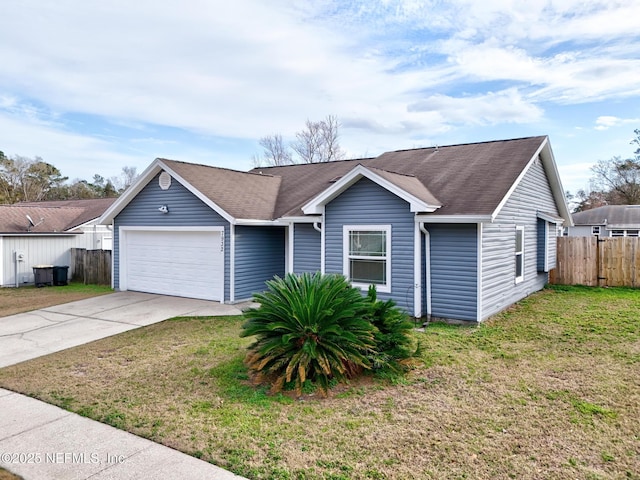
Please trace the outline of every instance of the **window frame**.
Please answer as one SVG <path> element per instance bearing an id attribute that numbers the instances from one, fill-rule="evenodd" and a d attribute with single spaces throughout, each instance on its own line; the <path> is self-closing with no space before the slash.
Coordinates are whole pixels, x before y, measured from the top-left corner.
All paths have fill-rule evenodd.
<path id="1" fill-rule="evenodd" d="M 597 236 L 601 235 L 601 226 L 592 226 L 592 235 L 596 235 Z"/>
<path id="2" fill-rule="evenodd" d="M 351 282 L 352 286 L 362 289 L 367 291 L 370 285 L 375 285 L 378 292 L 385 293 L 391 293 L 391 274 L 392 228 L 389 223 L 384 225 L 343 225 L 343 275 Z M 386 241 L 384 256 L 351 255 L 350 250 L 350 243 L 351 233 L 356 231 L 365 232 L 381 232 L 385 234 L 385 243 Z M 351 280 L 351 274 L 350 263 L 352 259 L 385 261 L 385 281 L 383 284 L 377 283 L 355 282 Z"/>
<path id="3" fill-rule="evenodd" d="M 524 281 L 525 261 L 525 230 L 524 225 L 517 225 L 515 228 L 515 234 L 514 238 L 515 242 L 514 260 L 515 260 L 514 266 L 515 282 L 516 284 L 520 283 Z M 518 250 L 518 231 L 522 231 L 521 237 L 521 241 L 522 245 L 520 250 Z M 520 270 L 520 276 L 517 275 L 518 269 L 518 263 L 521 263 Z"/>

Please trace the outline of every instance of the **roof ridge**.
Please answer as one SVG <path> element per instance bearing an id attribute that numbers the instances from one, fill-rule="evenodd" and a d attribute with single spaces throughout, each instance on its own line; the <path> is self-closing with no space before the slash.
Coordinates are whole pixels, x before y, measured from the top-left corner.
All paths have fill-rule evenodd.
<path id="1" fill-rule="evenodd" d="M 238 170 L 226 167 L 222 167 L 197 163 L 159 157 L 155 159 L 159 161 L 173 162 L 191 166 L 196 166 L 209 168 L 218 170 L 222 170 L 231 172 L 235 173 L 255 175 L 262 176 L 277 177 L 277 175 L 266 175 L 258 173 L 251 171 L 246 171 Z"/>
<path id="2" fill-rule="evenodd" d="M 366 161 L 375 159 L 378 156 L 374 157 L 356 158 L 348 159 L 334 160 L 326 162 L 301 163 L 294 164 L 279 165 L 259 167 L 255 167 L 251 170 L 265 169 L 280 168 L 295 167 L 299 167 L 311 165 L 334 164 L 339 163 L 343 163 L 357 161 Z M 246 173 L 252 173 L 251 171 Z"/>
<path id="3" fill-rule="evenodd" d="M 403 149 L 393 150 L 383 153 L 392 153 L 412 151 L 425 150 L 430 150 L 444 148 L 458 147 L 463 146 L 480 145 L 494 143 L 502 143 L 515 141 L 526 140 L 537 138 L 543 138 L 547 135 L 532 135 L 534 136 L 519 137 L 508 139 L 500 139 L 484 141 L 474 142 L 467 142 L 454 144 L 440 145 L 435 145 L 428 147 L 422 147 Z"/>

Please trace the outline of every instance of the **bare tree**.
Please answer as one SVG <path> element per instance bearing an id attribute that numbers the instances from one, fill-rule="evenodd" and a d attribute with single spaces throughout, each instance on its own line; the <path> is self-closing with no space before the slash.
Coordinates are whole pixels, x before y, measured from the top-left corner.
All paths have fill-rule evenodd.
<path id="1" fill-rule="evenodd" d="M 596 184 L 602 187 L 607 193 L 607 200 L 613 204 L 626 204 L 631 205 L 640 204 L 640 161 L 633 159 L 623 159 L 619 157 L 614 157 L 609 160 L 601 160 L 591 168 L 596 177 L 595 178 Z"/>
<path id="2" fill-rule="evenodd" d="M 111 184 L 111 187 L 117 189 L 116 195 L 123 192 L 136 181 L 139 176 L 137 173 L 137 168 L 135 167 L 124 166 L 120 175 L 113 177 L 107 182 Z"/>
<path id="3" fill-rule="evenodd" d="M 339 144 L 339 123 L 336 116 L 330 115 L 323 120 L 315 122 L 310 120 L 306 120 L 305 129 L 296 133 L 296 140 L 292 143 L 291 147 L 298 155 L 302 163 L 313 163 L 326 162 L 343 159 L 345 155 Z"/>
<path id="4" fill-rule="evenodd" d="M 259 142 L 263 150 L 262 155 L 253 155 L 254 166 L 276 166 L 300 163 L 313 163 L 326 162 L 343 159 L 345 155 L 339 144 L 339 129 L 340 125 L 336 116 L 330 115 L 320 121 L 307 120 L 304 129 L 295 134 L 296 139 L 288 147 L 280 134 L 276 134 L 261 138 Z M 295 158 L 291 150 L 296 154 Z"/>
<path id="5" fill-rule="evenodd" d="M 264 165 L 271 166 L 276 166 L 289 165 L 294 163 L 289 148 L 284 143 L 282 135 L 278 134 L 273 134 L 273 135 L 262 137 L 259 142 L 260 146 L 263 148 L 263 152 L 262 156 L 258 156 L 254 155 L 253 160 L 254 165 L 257 167 Z"/>

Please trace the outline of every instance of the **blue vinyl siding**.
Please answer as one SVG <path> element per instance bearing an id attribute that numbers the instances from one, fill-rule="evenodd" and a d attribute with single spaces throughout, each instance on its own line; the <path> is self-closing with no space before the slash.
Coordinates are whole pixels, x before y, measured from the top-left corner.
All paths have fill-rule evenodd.
<path id="1" fill-rule="evenodd" d="M 469 321 L 477 321 L 477 226 L 473 224 L 427 224 L 426 227 L 430 234 L 431 260 L 431 287 L 432 317 Z M 426 312 L 426 302 L 424 308 Z"/>
<path id="2" fill-rule="evenodd" d="M 343 225 L 391 225 L 391 293 L 379 293 L 379 298 L 384 299 L 393 298 L 399 306 L 410 313 L 414 313 L 414 215 L 410 212 L 408 203 L 368 179 L 361 179 L 325 207 L 325 272 L 343 274 Z"/>
<path id="3" fill-rule="evenodd" d="M 294 251 L 293 272 L 299 274 L 306 272 L 314 273 L 321 270 L 321 234 L 314 228 L 312 224 L 304 223 L 294 224 L 294 243 L 293 247 Z"/>
<path id="4" fill-rule="evenodd" d="M 285 227 L 267 227 L 235 226 L 235 300 L 237 301 L 251 298 L 253 293 L 260 292 L 266 290 L 265 283 L 276 275 L 281 277 L 285 276 Z"/>
<path id="5" fill-rule="evenodd" d="M 150 226 L 173 227 L 196 226 L 223 226 L 225 230 L 225 249 L 224 270 L 225 280 L 224 293 L 225 301 L 229 299 L 229 271 L 230 266 L 229 259 L 229 223 L 223 218 L 174 179 L 168 190 L 161 190 L 158 184 L 158 175 L 147 184 L 142 190 L 118 215 L 114 221 L 113 244 L 114 266 L 114 288 L 119 289 L 119 226 Z M 157 210 L 162 205 L 168 205 L 170 214 L 163 214 Z M 198 275 L 202 272 L 194 272 L 194 275 Z"/>
<path id="6" fill-rule="evenodd" d="M 483 228 L 482 251 L 482 319 L 485 319 L 534 292 L 543 288 L 548 280 L 548 273 L 538 271 L 538 221 L 537 212 L 542 211 L 559 216 L 544 167 L 538 159 L 530 167 L 493 222 L 485 224 Z M 515 230 L 518 225 L 524 226 L 524 279 L 521 283 L 515 284 Z M 555 228 L 550 228 L 548 241 L 550 268 L 554 266 L 556 257 Z"/>

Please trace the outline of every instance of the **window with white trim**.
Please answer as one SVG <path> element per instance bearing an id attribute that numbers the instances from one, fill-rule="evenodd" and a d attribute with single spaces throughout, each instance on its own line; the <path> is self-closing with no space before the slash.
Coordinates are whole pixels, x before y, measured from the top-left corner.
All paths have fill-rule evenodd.
<path id="1" fill-rule="evenodd" d="M 611 236 L 614 237 L 638 237 L 639 235 L 639 230 L 635 229 L 629 229 L 625 230 L 619 229 L 621 230 L 612 230 L 611 232 Z"/>
<path id="2" fill-rule="evenodd" d="M 524 277 L 524 226 L 516 226 L 515 239 L 515 283 L 519 283 L 523 281 Z"/>
<path id="3" fill-rule="evenodd" d="M 379 292 L 391 292 L 391 283 L 390 279 L 391 273 L 390 265 L 391 225 L 344 225 L 343 230 L 343 254 L 344 258 L 343 273 L 355 287 L 368 288 L 370 284 L 376 285 Z"/>
<path id="4" fill-rule="evenodd" d="M 601 233 L 601 227 L 599 226 L 592 226 L 592 235 L 600 235 Z"/>

